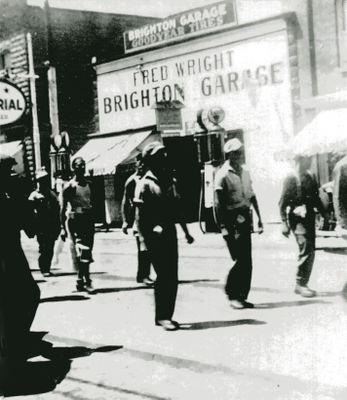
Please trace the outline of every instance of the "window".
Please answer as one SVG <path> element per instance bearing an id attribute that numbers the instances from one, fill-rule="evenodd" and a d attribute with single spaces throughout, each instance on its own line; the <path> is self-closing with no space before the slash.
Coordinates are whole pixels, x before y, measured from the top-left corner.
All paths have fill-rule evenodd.
<path id="1" fill-rule="evenodd" d="M 11 66 L 11 61 L 10 52 L 8 51 L 4 51 L 0 53 L 0 71 L 4 70 L 8 70 Z"/>

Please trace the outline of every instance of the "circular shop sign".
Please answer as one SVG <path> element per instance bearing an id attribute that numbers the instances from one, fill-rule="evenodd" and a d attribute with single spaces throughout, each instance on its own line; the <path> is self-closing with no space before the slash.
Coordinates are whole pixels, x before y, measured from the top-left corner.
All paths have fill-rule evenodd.
<path id="1" fill-rule="evenodd" d="M 208 112 L 208 117 L 209 121 L 215 125 L 217 125 L 224 120 L 225 114 L 224 110 L 220 107 L 212 107 Z"/>
<path id="2" fill-rule="evenodd" d="M 18 87 L 11 83 L 4 81 L 0 81 L 0 126 L 10 124 L 16 121 L 22 117 L 26 109 L 26 100 L 24 95 L 22 91 Z"/>

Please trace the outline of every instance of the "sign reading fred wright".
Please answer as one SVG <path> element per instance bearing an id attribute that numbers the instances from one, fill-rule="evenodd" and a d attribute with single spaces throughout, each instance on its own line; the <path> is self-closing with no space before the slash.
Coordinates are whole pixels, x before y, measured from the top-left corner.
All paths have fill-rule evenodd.
<path id="1" fill-rule="evenodd" d="M 221 29 L 236 24 L 236 14 L 234 5 L 234 1 L 227 0 L 183 12 L 142 27 L 124 32 L 124 48 L 126 53 L 137 51 L 166 43 L 184 39 L 201 34 Z"/>
<path id="2" fill-rule="evenodd" d="M 5 81 L 0 81 L 0 126 L 10 124 L 16 121 L 22 117 L 25 111 L 26 107 L 26 100 L 24 95 L 20 89 L 15 85 Z"/>

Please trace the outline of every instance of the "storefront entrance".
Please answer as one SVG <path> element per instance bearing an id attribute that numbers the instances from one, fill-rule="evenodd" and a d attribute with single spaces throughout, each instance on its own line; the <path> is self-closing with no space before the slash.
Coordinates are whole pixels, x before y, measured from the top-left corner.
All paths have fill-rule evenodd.
<path id="1" fill-rule="evenodd" d="M 196 144 L 193 136 L 187 136 L 183 137 L 177 136 L 171 137 L 164 137 L 163 140 L 167 150 L 170 167 L 174 170 L 174 173 L 178 183 L 178 188 L 182 197 L 183 209 L 183 213 L 187 222 L 197 221 L 198 217 L 200 190 L 200 167 L 198 161 Z"/>

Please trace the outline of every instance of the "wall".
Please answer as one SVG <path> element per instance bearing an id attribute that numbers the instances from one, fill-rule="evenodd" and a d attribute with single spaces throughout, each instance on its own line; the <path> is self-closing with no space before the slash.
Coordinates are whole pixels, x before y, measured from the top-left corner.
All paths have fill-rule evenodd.
<path id="1" fill-rule="evenodd" d="M 198 109 L 208 109 L 214 106 L 220 106 L 225 110 L 226 116 L 222 124 L 225 129 L 243 129 L 245 133 L 246 153 L 254 182 L 255 190 L 262 193 L 259 199 L 266 220 L 276 220 L 280 183 L 288 171 L 289 165 L 275 158 L 293 134 L 292 103 L 292 75 L 290 69 L 288 37 L 286 23 L 281 19 L 277 19 L 209 36 L 162 49 L 141 54 L 141 60 L 138 56 L 98 67 L 98 84 L 100 128 L 102 132 L 112 132 L 154 124 L 155 120 L 154 106 L 156 101 L 177 99 L 183 103 L 182 116 L 184 129 L 195 123 Z"/>

